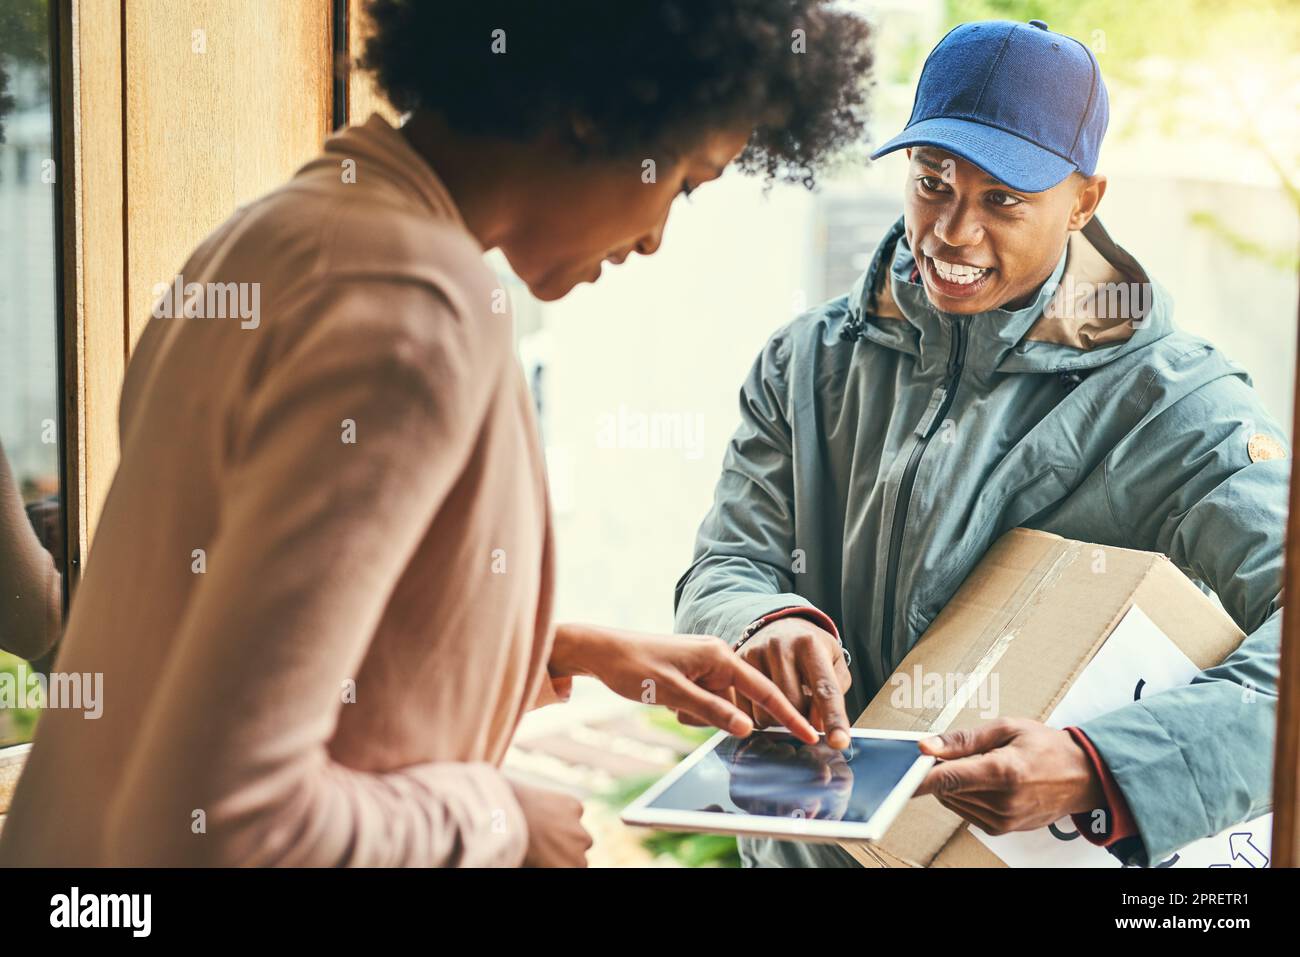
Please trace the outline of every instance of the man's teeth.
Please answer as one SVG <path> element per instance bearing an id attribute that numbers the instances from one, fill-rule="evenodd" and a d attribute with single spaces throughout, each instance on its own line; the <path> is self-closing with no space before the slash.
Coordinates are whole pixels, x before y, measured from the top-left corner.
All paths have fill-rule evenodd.
<path id="1" fill-rule="evenodd" d="M 984 276 L 988 269 L 959 264 L 950 263 L 931 257 L 931 261 L 940 278 L 948 282 L 963 285 L 973 283 Z"/>

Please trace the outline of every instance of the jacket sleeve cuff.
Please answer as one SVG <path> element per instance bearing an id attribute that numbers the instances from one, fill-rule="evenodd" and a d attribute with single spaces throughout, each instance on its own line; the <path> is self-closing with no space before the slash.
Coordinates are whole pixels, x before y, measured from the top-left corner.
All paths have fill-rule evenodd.
<path id="1" fill-rule="evenodd" d="M 1071 726 L 1066 729 L 1087 755 L 1101 781 L 1106 805 L 1104 809 L 1107 827 L 1098 833 L 1094 828 L 1093 812 L 1076 813 L 1071 816 L 1078 833 L 1094 845 L 1108 847 L 1119 841 L 1137 835 L 1137 827 L 1126 800 L 1117 783 L 1087 735 L 1079 728 Z"/>

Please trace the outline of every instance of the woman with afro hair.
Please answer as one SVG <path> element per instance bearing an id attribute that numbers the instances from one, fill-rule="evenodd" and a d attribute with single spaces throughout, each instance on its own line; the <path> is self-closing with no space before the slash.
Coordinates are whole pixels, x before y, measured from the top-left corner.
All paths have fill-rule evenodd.
<path id="1" fill-rule="evenodd" d="M 59 653 L 61 671 L 102 675 L 109 699 L 95 722 L 67 709 L 45 712 L 0 841 L 0 865 L 582 865 L 588 845 L 577 800 L 506 778 L 498 766 L 525 710 L 566 696 L 572 675 L 593 675 L 618 692 L 745 735 L 754 719 L 734 706 L 737 691 L 807 741 L 817 740 L 813 723 L 716 637 L 650 635 L 552 621 L 552 533 L 543 462 L 530 398 L 513 351 L 508 300 L 482 254 L 499 248 L 534 296 L 551 301 L 631 255 L 658 249 L 673 200 L 717 178 L 729 164 L 766 178 L 810 183 L 831 155 L 863 134 L 868 25 L 820 0 L 646 0 L 638 3 L 374 0 L 364 65 L 406 120 L 397 128 L 378 116 L 341 131 L 284 186 L 236 212 L 195 250 L 157 306 L 129 365 L 121 403 L 121 459 Z M 207 312 L 193 290 L 239 290 L 237 314 Z"/>

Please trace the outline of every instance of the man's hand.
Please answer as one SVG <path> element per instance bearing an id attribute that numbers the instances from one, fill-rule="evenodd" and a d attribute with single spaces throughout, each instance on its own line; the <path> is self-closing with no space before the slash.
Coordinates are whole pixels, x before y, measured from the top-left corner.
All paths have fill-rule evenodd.
<path id="1" fill-rule="evenodd" d="M 851 679 L 840 644 L 835 637 L 809 620 L 798 617 L 786 617 L 775 620 L 761 628 L 739 648 L 738 653 L 743 660 L 771 679 L 795 707 L 811 721 L 814 727 L 825 732 L 829 746 L 839 749 L 847 748 L 851 742 L 844 692 L 850 687 Z M 752 716 L 757 727 L 789 722 L 768 711 L 760 701 L 738 695 L 737 705 Z"/>
<path id="2" fill-rule="evenodd" d="M 1090 812 L 1106 806 L 1102 785 L 1088 756 L 1067 731 L 1054 729 L 1033 720 L 1005 718 L 991 722 L 974 729 L 953 731 L 921 741 L 921 751 L 941 759 L 930 771 L 915 794 L 934 794 L 942 804 L 990 835 L 1042 828 L 1069 814 Z"/>
<path id="3" fill-rule="evenodd" d="M 521 807 L 528 829 L 528 849 L 523 863 L 524 867 L 587 867 L 586 853 L 592 844 L 592 839 L 581 823 L 582 805 L 576 798 L 562 792 L 526 785 L 511 779 L 510 784 Z"/>
<path id="4" fill-rule="evenodd" d="M 550 664 L 552 674 L 586 674 L 594 676 L 622 696 L 648 704 L 661 705 L 678 713 L 679 719 L 688 724 L 710 724 L 743 738 L 755 727 L 749 711 L 737 707 L 736 700 L 756 701 L 804 742 L 815 743 L 819 735 L 771 681 L 743 661 L 718 637 L 689 635 L 658 635 L 581 625 L 559 626 Z"/>

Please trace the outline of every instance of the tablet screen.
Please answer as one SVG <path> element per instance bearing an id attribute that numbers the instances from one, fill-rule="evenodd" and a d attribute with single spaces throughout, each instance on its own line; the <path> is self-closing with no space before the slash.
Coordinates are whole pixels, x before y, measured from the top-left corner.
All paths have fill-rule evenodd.
<path id="1" fill-rule="evenodd" d="M 646 806 L 654 809 L 790 817 L 866 824 L 921 755 L 916 741 L 854 737 L 849 748 L 840 752 L 821 742 L 809 746 L 789 733 L 756 731 L 747 738 L 728 737 Z"/>

